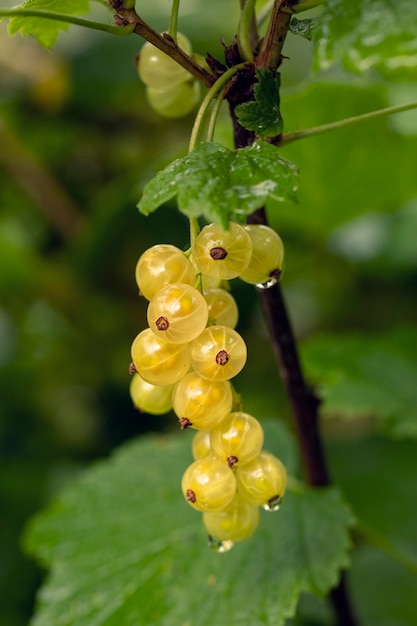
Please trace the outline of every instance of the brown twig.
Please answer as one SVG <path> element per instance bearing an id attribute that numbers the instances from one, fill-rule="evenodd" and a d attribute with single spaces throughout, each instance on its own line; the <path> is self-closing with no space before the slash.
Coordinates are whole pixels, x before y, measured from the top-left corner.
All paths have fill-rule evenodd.
<path id="1" fill-rule="evenodd" d="M 124 8 L 124 1 L 114 0 L 109 0 L 110 5 L 117 13 L 114 15 L 115 23 L 120 26 L 125 26 L 134 24 L 134 33 L 140 36 L 168 55 L 184 68 L 194 77 L 202 82 L 206 86 L 210 88 L 216 79 L 205 69 L 198 64 L 193 58 L 185 53 L 167 33 L 160 34 L 151 27 L 139 16 L 134 8 Z"/>
<path id="2" fill-rule="evenodd" d="M 260 300 L 280 372 L 286 391 L 292 407 L 301 457 L 307 482 L 312 486 L 317 487 L 327 486 L 331 483 L 319 429 L 319 399 L 307 384 L 302 371 L 295 338 L 285 304 L 280 284 L 267 289 L 258 289 Z M 282 13 L 282 7 L 287 11 L 297 2 L 289 0 L 276 0 L 269 25 L 258 56 L 255 60 L 255 64 L 273 69 L 278 67 L 282 59 L 282 49 L 288 30 L 291 16 L 289 12 Z M 329 594 L 334 609 L 337 626 L 358 626 L 347 591 L 345 574 L 343 572 L 337 585 Z M 244 129 L 237 121 L 234 111 L 237 104 L 244 100 L 244 96 L 229 98 L 229 104 L 234 127 L 235 148 L 241 148 L 254 142 L 254 134 Z M 248 217 L 248 222 L 267 224 L 265 209 L 260 209 Z M 235 85 L 235 94 L 244 93 L 247 101 L 253 97 L 249 87 L 250 75 L 239 90 L 239 84 Z M 245 77 L 241 74 L 239 79 L 245 81 Z"/>
<path id="3" fill-rule="evenodd" d="M 290 8 L 296 1 L 286 0 L 275 0 L 275 3 L 271 15 L 266 34 L 262 42 L 259 53 L 255 61 L 257 65 L 271 69 L 275 69 L 280 65 L 282 58 L 281 54 L 284 43 L 289 27 L 291 19 L 291 13 L 283 12 L 282 7 Z"/>

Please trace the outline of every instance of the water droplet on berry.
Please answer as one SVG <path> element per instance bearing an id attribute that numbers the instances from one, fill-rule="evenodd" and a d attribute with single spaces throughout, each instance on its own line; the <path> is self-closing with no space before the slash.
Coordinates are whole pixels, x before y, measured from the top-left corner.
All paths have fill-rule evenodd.
<path id="1" fill-rule="evenodd" d="M 282 274 L 282 270 L 276 269 L 272 271 L 271 272 L 268 279 L 268 280 L 262 283 L 257 283 L 256 286 L 257 287 L 261 289 L 267 289 L 273 286 L 278 283 L 280 279 Z"/>
<path id="2" fill-rule="evenodd" d="M 258 283 L 257 282 L 256 287 L 262 289 L 267 289 L 273 287 L 278 282 L 276 278 L 274 277 L 270 277 L 266 282 L 262 283 Z"/>
<path id="3" fill-rule="evenodd" d="M 279 510 L 283 500 L 283 496 L 278 495 L 273 497 L 264 505 L 263 506 L 264 510 L 268 511 L 269 512 L 273 512 Z"/>
<path id="4" fill-rule="evenodd" d="M 234 545 L 234 542 L 230 540 L 220 541 L 209 535 L 208 538 L 208 544 L 210 548 L 214 551 L 218 553 L 224 553 L 230 551 Z"/>

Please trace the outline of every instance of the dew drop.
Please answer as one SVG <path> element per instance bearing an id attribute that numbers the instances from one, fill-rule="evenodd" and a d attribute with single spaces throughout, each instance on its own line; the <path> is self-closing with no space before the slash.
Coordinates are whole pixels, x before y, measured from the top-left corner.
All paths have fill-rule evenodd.
<path id="1" fill-rule="evenodd" d="M 268 280 L 262 283 L 257 283 L 256 286 L 257 287 L 261 289 L 267 289 L 272 287 L 278 283 L 280 279 L 282 274 L 282 270 L 276 269 L 271 271 Z"/>
<path id="2" fill-rule="evenodd" d="M 210 535 L 208 537 L 208 544 L 211 549 L 215 552 L 219 553 L 223 553 L 227 552 L 231 550 L 234 544 L 234 542 L 230 540 L 221 541 L 216 539 Z"/>
<path id="3" fill-rule="evenodd" d="M 262 283 L 257 283 L 256 286 L 257 288 L 262 289 L 267 289 L 273 287 L 278 282 L 276 278 L 274 277 L 270 277 L 266 282 Z"/>
<path id="4" fill-rule="evenodd" d="M 263 507 L 266 511 L 271 512 L 278 511 L 283 501 L 283 497 L 279 495 L 275 495 L 277 496 L 272 497 Z"/>

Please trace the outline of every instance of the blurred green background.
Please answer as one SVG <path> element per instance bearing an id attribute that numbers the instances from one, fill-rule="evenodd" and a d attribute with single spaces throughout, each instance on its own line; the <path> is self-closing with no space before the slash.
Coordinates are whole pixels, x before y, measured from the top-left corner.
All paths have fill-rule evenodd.
<path id="1" fill-rule="evenodd" d="M 160 241 L 187 246 L 187 220 L 169 205 L 146 219 L 135 208 L 144 184 L 163 166 L 186 151 L 193 116 L 175 122 L 160 118 L 149 109 L 133 61 L 142 43 L 138 37 L 119 38 L 74 28 L 60 37 L 52 54 L 25 37 L 9 38 L 4 24 L 0 24 L 0 623 L 5 626 L 24 626 L 33 610 L 34 594 L 44 574 L 18 547 L 25 521 L 94 459 L 104 456 L 125 440 L 150 430 L 175 429 L 175 419 L 137 414 L 128 396 L 130 343 L 145 324 L 145 304 L 138 296 L 133 273 L 138 256 L 149 246 Z M 299 205 L 268 206 L 270 218 L 286 244 L 286 266 L 283 288 L 300 341 L 324 331 L 386 332 L 397 326 L 415 324 L 417 307 L 417 114 L 408 114 L 288 145 L 281 152 L 298 165 L 302 174 Z M 296 130 L 416 98 L 415 85 L 405 83 L 387 84 L 379 75 L 355 76 L 334 71 L 310 77 L 310 43 L 290 35 L 284 52 L 282 109 L 286 130 Z M 248 343 L 250 359 L 238 382 L 248 413 L 289 415 L 253 289 L 235 280 L 232 286 L 240 307 L 240 329 Z M 385 446 L 395 465 L 403 449 L 375 438 L 375 425 L 366 415 L 352 423 L 336 419 L 324 423 L 332 469 L 349 493 L 352 454 L 362 456 L 361 448 L 370 436 L 372 447 Z M 230 42 L 235 30 L 236 14 L 223 18 L 221 0 L 207 5 L 184 0 L 179 28 L 190 37 L 195 51 L 204 55 L 207 51 L 222 60 L 220 37 Z M 169 2 L 144 3 L 143 15 L 158 31 L 167 27 Z M 224 109 L 216 140 L 231 143 L 231 129 Z M 363 579 L 372 559 L 377 562 L 373 571 L 388 571 L 366 552 L 361 554 Z M 394 624 L 412 624 L 407 615 Z"/>

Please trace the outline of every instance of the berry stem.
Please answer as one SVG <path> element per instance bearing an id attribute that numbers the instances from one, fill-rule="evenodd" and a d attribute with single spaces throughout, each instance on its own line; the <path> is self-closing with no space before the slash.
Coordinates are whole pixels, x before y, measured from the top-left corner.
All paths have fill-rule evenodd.
<path id="1" fill-rule="evenodd" d="M 178 16 L 180 0 L 173 0 L 172 5 L 168 33 L 171 36 L 175 43 L 177 43 L 177 32 Z"/>
<path id="2" fill-rule="evenodd" d="M 246 0 L 243 5 L 239 22 L 237 38 L 239 51 L 242 58 L 243 59 L 248 62 L 253 62 L 254 58 L 250 37 L 251 27 L 254 15 L 256 0 Z"/>
<path id="3" fill-rule="evenodd" d="M 215 127 L 218 115 L 223 102 L 223 98 L 226 87 L 226 85 L 219 93 L 213 104 L 213 105 L 209 120 L 206 135 L 207 141 L 213 141 Z"/>
<path id="4" fill-rule="evenodd" d="M 243 63 L 234 66 L 225 72 L 220 77 L 209 89 L 197 113 L 190 137 L 189 148 L 189 153 L 197 146 L 202 126 L 206 112 L 212 101 L 222 90 L 230 80 L 245 64 Z"/>

